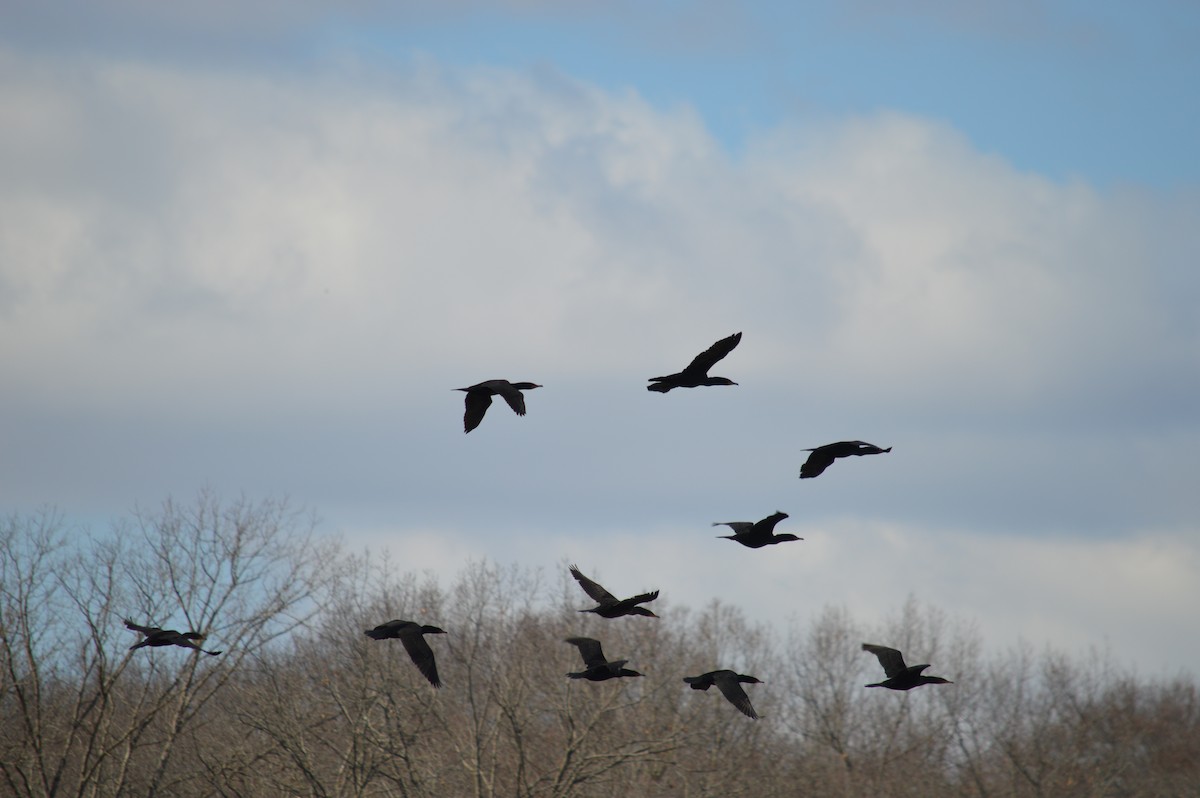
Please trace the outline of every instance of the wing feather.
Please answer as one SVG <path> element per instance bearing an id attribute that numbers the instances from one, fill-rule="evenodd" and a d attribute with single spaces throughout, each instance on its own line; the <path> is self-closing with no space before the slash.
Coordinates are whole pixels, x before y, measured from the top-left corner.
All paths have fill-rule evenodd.
<path id="1" fill-rule="evenodd" d="M 723 694 L 737 709 L 750 718 L 757 719 L 758 717 L 746 693 L 740 684 L 736 674 L 731 671 L 724 671 L 713 674 L 713 681 Z"/>
<path id="2" fill-rule="evenodd" d="M 587 668 L 606 666 L 608 662 L 603 654 L 600 642 L 596 639 L 583 637 L 566 638 L 566 642 L 578 647 L 584 663 Z"/>
<path id="3" fill-rule="evenodd" d="M 739 332 L 716 342 L 706 350 L 695 357 L 688 366 L 684 369 L 683 374 L 706 374 L 718 362 L 729 354 L 740 342 L 743 333 Z"/>
<path id="4" fill-rule="evenodd" d="M 570 571 L 572 575 L 580 585 L 587 595 L 602 605 L 609 604 L 616 604 L 619 600 L 599 584 L 582 574 L 576 566 L 572 564 Z"/>
<path id="5" fill-rule="evenodd" d="M 492 402 L 492 397 L 488 392 L 471 390 L 466 393 L 465 401 L 464 430 L 468 433 L 479 426 Z"/>
<path id="6" fill-rule="evenodd" d="M 524 395 L 521 390 L 506 382 L 495 389 L 496 393 L 504 399 L 510 407 L 517 415 L 522 416 L 526 415 L 526 408 L 524 399 Z"/>
<path id="7" fill-rule="evenodd" d="M 649 602 L 657 599 L 660 592 L 658 589 L 650 592 L 639 594 L 623 601 L 625 604 L 636 605 Z"/>
<path id="8" fill-rule="evenodd" d="M 863 643 L 861 649 L 876 655 L 888 678 L 893 678 L 902 674 L 907 670 L 903 657 L 900 651 L 893 648 L 878 645 Z"/>
<path id="9" fill-rule="evenodd" d="M 434 653 L 418 627 L 404 631 L 399 637 L 409 656 L 418 669 L 435 688 L 441 688 L 442 684 L 439 678 Z"/>

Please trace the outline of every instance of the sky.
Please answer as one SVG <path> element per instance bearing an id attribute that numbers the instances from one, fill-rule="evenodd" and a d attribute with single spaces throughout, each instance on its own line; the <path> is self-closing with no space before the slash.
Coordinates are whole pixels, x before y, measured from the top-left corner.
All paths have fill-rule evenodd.
<path id="1" fill-rule="evenodd" d="M 871 0 L 840 2 L 289 2 L 181 4 L 50 2 L 0 6 L 0 512 L 26 513 L 51 504 L 78 525 L 99 525 L 206 488 L 227 496 L 286 497 L 353 549 L 388 550 L 401 568 L 449 577 L 481 557 L 557 573 L 570 561 L 621 595 L 661 588 L 664 603 L 700 607 L 717 598 L 781 629 L 835 604 L 869 620 L 890 617 L 910 596 L 968 622 L 998 651 L 1023 641 L 1080 654 L 1098 648 L 1145 675 L 1195 674 L 1200 649 L 1193 609 L 1200 604 L 1200 166 L 1199 11 L 1193 3 L 976 2 Z M 462 387 L 490 378 L 536 381 L 524 419 L 497 403 L 476 431 L 462 434 Z M 678 370 L 714 341 L 740 330 L 743 343 L 712 371 L 739 385 L 649 393 L 647 378 Z M 716 538 L 715 521 L 757 520 L 778 510 L 791 514 L 777 529 L 806 540 L 753 551 Z M 894 447 L 890 454 L 839 461 L 816 480 L 796 479 L 807 448 L 849 438 Z"/>

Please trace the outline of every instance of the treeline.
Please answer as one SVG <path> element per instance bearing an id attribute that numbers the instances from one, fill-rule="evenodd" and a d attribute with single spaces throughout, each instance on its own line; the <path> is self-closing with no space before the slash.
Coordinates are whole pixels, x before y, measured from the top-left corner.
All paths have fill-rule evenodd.
<path id="1" fill-rule="evenodd" d="M 169 503 L 100 535 L 68 529 L 53 513 L 0 520 L 0 794 L 18 796 L 605 796 L 914 796 L 1196 796 L 1200 791 L 1200 705 L 1194 680 L 1142 680 L 1103 657 L 1017 650 L 984 653 L 979 634 L 911 601 L 882 627 L 865 626 L 841 609 L 827 608 L 811 626 L 781 632 L 750 622 L 735 608 L 715 603 L 702 609 L 656 606 L 663 619 L 628 618 L 608 621 L 575 612 L 591 604 L 569 577 L 486 563 L 467 564 L 453 586 L 415 576 L 395 562 L 344 552 L 313 534 L 312 522 L 279 503 L 231 502 L 203 496 L 187 507 Z M 450 633 L 430 637 L 445 690 L 432 689 L 395 641 L 371 641 L 362 631 L 394 617 L 435 624 Z M 877 660 L 859 649 L 863 641 L 892 644 L 956 683 L 899 693 L 862 687 L 881 676 Z M 565 636 L 597 636 L 611 659 L 627 659 L 646 676 L 593 684 L 564 678 L 581 664 Z M 681 677 L 723 667 L 758 676 L 765 683 L 746 687 L 762 720 L 747 719 L 718 694 L 688 690 Z M 125 616 L 142 623 L 206 631 L 220 658 L 173 647 L 127 651 L 140 637 L 123 627 Z"/>

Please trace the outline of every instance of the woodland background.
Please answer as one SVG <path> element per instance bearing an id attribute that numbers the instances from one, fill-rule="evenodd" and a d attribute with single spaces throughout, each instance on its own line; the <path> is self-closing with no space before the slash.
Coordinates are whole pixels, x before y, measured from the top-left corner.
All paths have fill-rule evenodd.
<path id="1" fill-rule="evenodd" d="M 1144 679 L 1101 652 L 988 648 L 982 632 L 940 610 L 910 601 L 879 627 L 866 626 L 832 604 L 809 627 L 767 628 L 722 602 L 690 608 L 669 604 L 671 585 L 622 585 L 618 574 L 589 573 L 618 592 L 662 587 L 661 620 L 630 618 L 607 621 L 576 612 L 592 604 L 567 576 L 488 562 L 469 562 L 451 586 L 415 572 L 420 566 L 354 552 L 316 534 L 312 518 L 277 501 L 225 500 L 205 493 L 190 503 L 168 501 L 101 532 L 68 528 L 53 510 L 0 520 L 0 794 L 16 796 L 648 796 L 1194 796 L 1200 793 L 1200 703 L 1194 678 Z M 439 625 L 449 634 L 430 638 L 446 688 L 436 691 L 420 676 L 397 641 L 373 642 L 362 631 L 392 617 Z M 956 684 L 897 693 L 862 686 L 882 676 L 875 658 L 859 649 L 864 640 L 894 646 Z M 625 658 L 646 677 L 594 684 L 564 678 L 581 664 L 565 637 L 580 634 L 598 637 L 610 659 Z M 761 721 L 744 718 L 716 692 L 691 692 L 681 677 L 721 667 L 757 675 L 765 684 L 747 687 Z M 127 650 L 139 637 L 123 628 L 123 617 L 171 628 L 205 630 L 221 657 L 205 657 L 179 648 Z"/>

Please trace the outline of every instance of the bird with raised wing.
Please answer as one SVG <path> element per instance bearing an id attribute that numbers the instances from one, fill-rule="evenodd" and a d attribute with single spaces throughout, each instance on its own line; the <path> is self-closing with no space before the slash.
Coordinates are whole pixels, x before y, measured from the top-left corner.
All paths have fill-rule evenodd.
<path id="1" fill-rule="evenodd" d="M 578 647 L 585 666 L 585 671 L 565 674 L 572 679 L 586 679 L 592 681 L 604 681 L 614 678 L 643 676 L 640 672 L 624 668 L 628 660 L 622 660 L 608 661 L 603 654 L 600 642 L 596 639 L 584 637 L 571 637 L 564 641 Z"/>
<path id="2" fill-rule="evenodd" d="M 645 607 L 637 606 L 654 600 L 660 595 L 658 590 L 619 600 L 601 585 L 582 574 L 576 566 L 572 564 L 569 571 L 588 596 L 599 603 L 597 607 L 578 611 L 593 613 L 608 619 L 631 615 L 638 615 L 657 618 L 657 615 Z"/>
<path id="3" fill-rule="evenodd" d="M 492 402 L 492 396 L 499 396 L 504 399 L 514 412 L 519 416 L 525 416 L 526 410 L 523 391 L 543 387 L 531 382 L 518 382 L 514 383 L 501 379 L 495 379 L 481 382 L 466 388 L 452 389 L 465 392 L 464 432 L 469 433 L 480 424 Z"/>
<path id="4" fill-rule="evenodd" d="M 141 626 L 126 618 L 124 622 L 127 629 L 139 632 L 145 636 L 141 641 L 130 647 L 129 651 L 144 647 L 178 646 L 195 650 L 211 656 L 219 656 L 223 651 L 209 651 L 202 648 L 193 641 L 205 640 L 206 635 L 193 631 L 181 633 L 177 631 L 148 626 Z"/>
<path id="5" fill-rule="evenodd" d="M 925 684 L 952 684 L 949 680 L 936 676 L 926 676 L 921 673 L 931 665 L 927 664 L 907 666 L 900 651 L 889 647 L 864 643 L 861 649 L 876 655 L 888 678 L 881 682 L 866 685 L 866 687 L 883 687 L 889 689 L 906 691 Z"/>
<path id="6" fill-rule="evenodd" d="M 892 447 L 883 448 L 861 441 L 842 441 L 804 450 L 811 453 L 801 468 L 800 479 L 812 478 L 821 475 L 837 458 L 887 453 L 892 451 Z"/>
<path id="7" fill-rule="evenodd" d="M 651 385 L 646 388 L 651 391 L 666 393 L 675 388 L 720 385 L 737 385 L 731 380 L 724 377 L 710 377 L 707 372 L 719 361 L 729 354 L 740 342 L 743 333 L 739 332 L 716 342 L 705 351 L 695 357 L 687 367 L 679 372 L 664 376 L 650 378 Z"/>
<path id="8" fill-rule="evenodd" d="M 412 621 L 396 619 L 381 624 L 370 630 L 366 630 L 365 634 L 375 640 L 399 639 L 413 662 L 425 678 L 437 689 L 443 686 L 439 679 L 434 652 L 423 636 L 427 634 L 447 634 L 444 630 L 435 626 L 418 624 Z"/>
<path id="9" fill-rule="evenodd" d="M 688 683 L 693 690 L 706 690 L 715 684 L 727 700 L 746 716 L 755 719 L 759 718 L 740 683 L 758 684 L 762 682 L 755 677 L 739 674 L 732 670 L 721 669 L 702 674 L 696 677 L 684 677 L 684 682 Z"/>
<path id="10" fill-rule="evenodd" d="M 777 512 L 757 522 L 736 521 L 732 522 L 714 522 L 713 526 L 727 525 L 734 530 L 735 535 L 717 536 L 724 539 L 730 539 L 750 548 L 759 548 L 763 546 L 804 539 L 789 533 L 775 535 L 772 531 L 778 522 L 789 517 L 787 513 Z"/>

